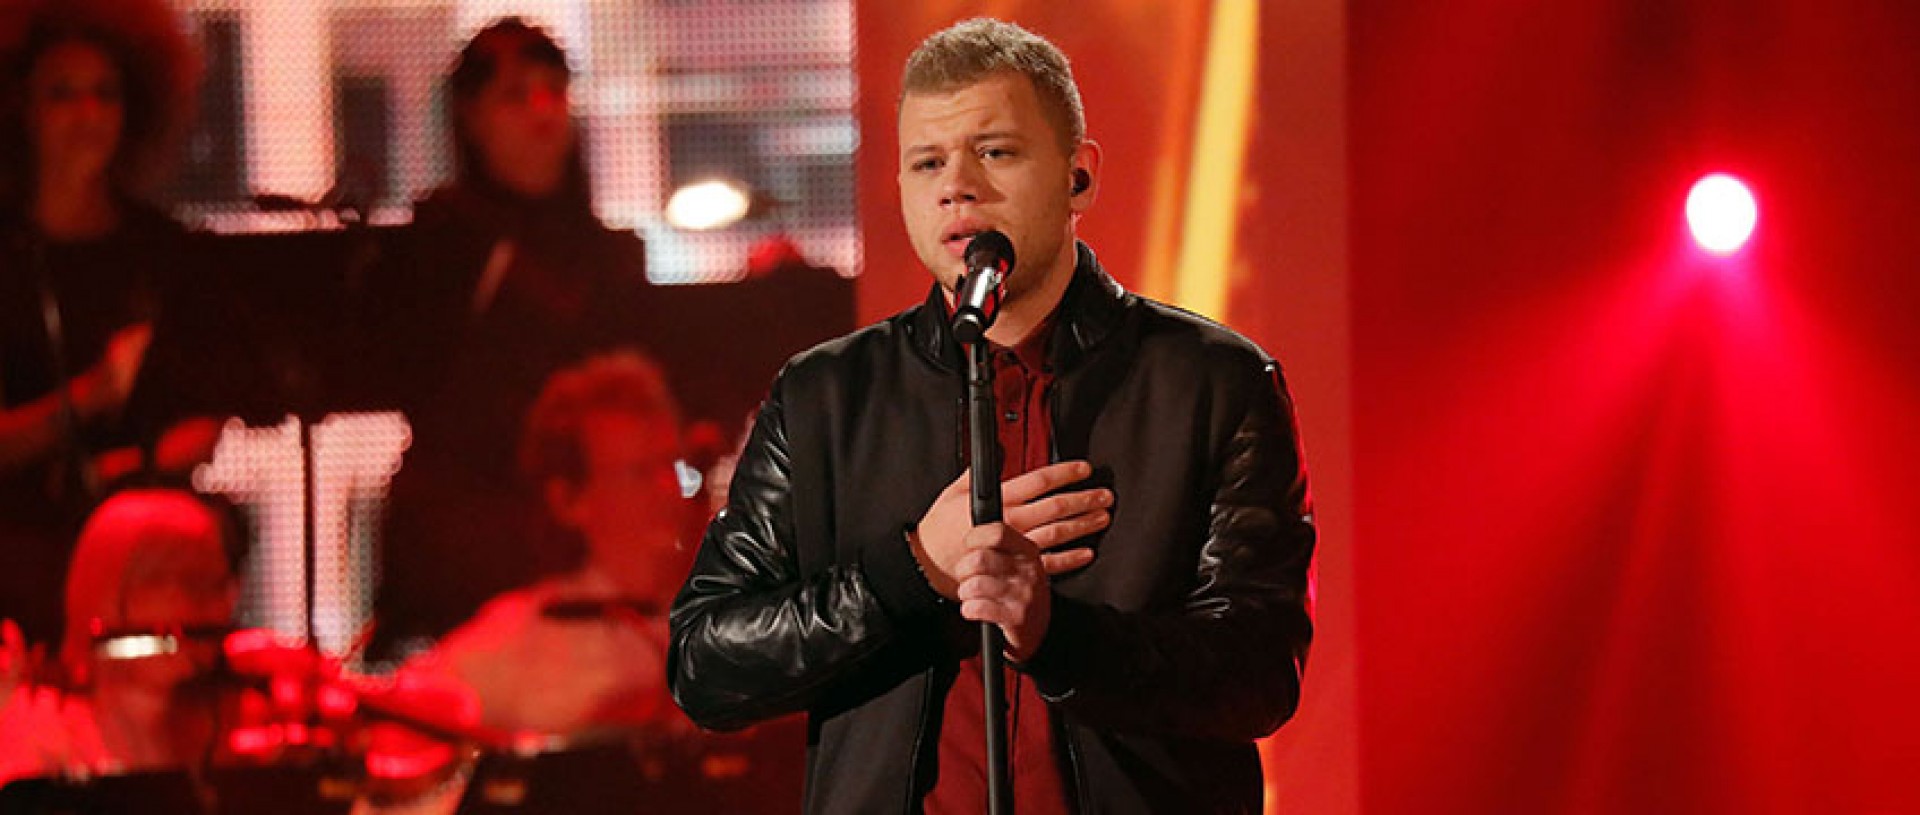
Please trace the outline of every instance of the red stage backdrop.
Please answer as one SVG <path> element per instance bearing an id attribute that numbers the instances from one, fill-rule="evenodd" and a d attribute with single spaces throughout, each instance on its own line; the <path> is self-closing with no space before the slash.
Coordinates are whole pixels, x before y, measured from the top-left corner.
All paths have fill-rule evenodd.
<path id="1" fill-rule="evenodd" d="M 1920 516 L 1909 503 L 1920 480 L 1920 275 L 1920 92 L 1920 10 L 1911 4 L 1725 0 L 1663 2 L 1485 0 L 1461 4 L 1355 2 L 1350 11 L 1358 650 L 1363 802 L 1368 813 L 1599 812 L 1920 812 L 1920 635 Z M 1689 184 L 1714 169 L 1744 174 L 1760 199 L 1759 231 L 1742 255 L 1711 261 L 1690 245 L 1680 214 Z"/>

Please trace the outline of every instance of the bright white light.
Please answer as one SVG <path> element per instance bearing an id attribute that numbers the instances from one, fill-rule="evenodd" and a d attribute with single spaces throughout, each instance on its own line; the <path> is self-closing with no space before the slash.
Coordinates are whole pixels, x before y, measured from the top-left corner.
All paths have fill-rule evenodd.
<path id="1" fill-rule="evenodd" d="M 746 192 L 730 182 L 714 180 L 685 185 L 673 193 L 668 202 L 665 213 L 666 220 L 677 228 L 695 231 L 713 230 L 734 224 L 746 215 L 750 201 Z"/>
<path id="2" fill-rule="evenodd" d="M 1690 191 L 1685 206 L 1686 217 L 1695 240 L 1704 250 L 1717 255 L 1728 255 L 1740 249 L 1752 235 L 1757 221 L 1757 205 L 1754 196 L 1741 180 L 1723 173 L 1714 173 L 1701 178 Z"/>
<path id="3" fill-rule="evenodd" d="M 114 661 L 142 659 L 176 653 L 180 650 L 177 638 L 169 635 L 132 635 L 111 638 L 95 645 L 95 658 Z"/>

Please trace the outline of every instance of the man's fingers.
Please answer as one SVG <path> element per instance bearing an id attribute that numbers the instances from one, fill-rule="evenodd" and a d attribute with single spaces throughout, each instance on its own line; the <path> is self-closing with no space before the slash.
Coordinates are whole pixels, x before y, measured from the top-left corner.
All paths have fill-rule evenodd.
<path id="1" fill-rule="evenodd" d="M 1025 597 L 1028 593 L 1022 591 L 1020 581 L 992 575 L 980 575 L 968 579 L 961 584 L 957 592 L 957 598 L 963 602 L 975 600 L 988 600 L 996 602 L 1013 602 L 1015 597 Z"/>
<path id="2" fill-rule="evenodd" d="M 984 550 L 968 554 L 957 570 L 960 581 L 961 599 L 965 599 L 964 591 L 967 582 L 975 580 L 1000 580 L 1002 576 L 1018 574 L 1019 564 L 1016 559 L 999 552 Z M 1077 547 L 1063 551 L 1042 553 L 1038 560 L 1042 572 L 1048 575 L 1055 575 L 1081 568 L 1091 563 L 1096 555 L 1090 547 Z"/>
<path id="3" fill-rule="evenodd" d="M 995 623 L 1007 629 L 1025 625 L 1034 610 L 1031 598 L 1017 598 L 1001 594 L 987 594 L 976 591 L 976 596 L 962 598 L 960 604 L 961 617 L 970 621 Z"/>
<path id="4" fill-rule="evenodd" d="M 1041 557 L 1041 563 L 1044 570 L 1048 575 L 1056 575 L 1080 569 L 1090 564 L 1094 559 L 1094 551 L 1086 546 L 1062 551 L 1044 553 Z"/>
<path id="5" fill-rule="evenodd" d="M 1008 505 L 1005 512 L 1007 524 L 1017 530 L 1027 532 L 1053 522 L 1073 516 L 1103 511 L 1114 503 L 1112 491 L 1102 488 L 1060 493 L 1022 505 Z"/>
<path id="6" fill-rule="evenodd" d="M 1080 546 L 1062 551 L 1046 551 L 1077 540 L 1106 527 L 1112 519 L 1104 510 L 1047 525 L 1026 535 L 1008 535 L 988 527 L 974 528 L 966 541 L 968 551 L 955 563 L 954 576 L 962 584 L 971 579 L 1017 575 L 1024 571 L 1031 573 L 1036 562 L 1040 573 L 1050 575 L 1082 568 L 1094 559 L 1092 548 Z"/>
<path id="7" fill-rule="evenodd" d="M 1005 629 L 1013 624 L 1013 608 L 1007 603 L 991 599 L 974 599 L 961 602 L 960 611 L 962 618 L 974 622 L 993 623 Z"/>
<path id="8" fill-rule="evenodd" d="M 956 569 L 956 577 L 961 582 L 978 577 L 998 577 L 1018 574 L 1021 570 L 1023 562 L 1030 563 L 1038 559 L 1033 555 L 1023 555 L 994 548 L 980 548 L 968 552 L 959 562 Z"/>
<path id="9" fill-rule="evenodd" d="M 978 622 L 992 622 L 1004 627 L 1022 625 L 1033 598 L 1032 591 L 1025 580 L 1015 577 L 992 575 L 977 575 L 962 582 L 957 593 L 963 618 Z"/>
<path id="10" fill-rule="evenodd" d="M 1025 532 L 1026 537 L 1042 550 L 1051 549 L 1080 539 L 1106 528 L 1111 522 L 1111 516 L 1104 508 L 1090 513 L 1078 515 L 1046 524 Z"/>
<path id="11" fill-rule="evenodd" d="M 962 581 L 956 593 L 962 618 L 995 625 L 1004 633 L 1009 656 L 1017 660 L 1030 658 L 1047 627 L 1051 593 L 1046 572 L 1047 558 L 1055 556 L 1064 567 L 1091 561 L 1092 551 L 1083 549 L 1058 553 L 1042 553 L 1033 548 L 1031 543 L 1001 526 L 1003 534 L 968 553 L 973 565 L 1006 567 L 1006 570 L 975 574 Z"/>
<path id="12" fill-rule="evenodd" d="M 1002 502 L 1009 505 L 1023 504 L 1062 487 L 1085 479 L 1092 474 L 1091 464 L 1077 460 L 1054 463 L 1028 472 L 1002 483 Z"/>

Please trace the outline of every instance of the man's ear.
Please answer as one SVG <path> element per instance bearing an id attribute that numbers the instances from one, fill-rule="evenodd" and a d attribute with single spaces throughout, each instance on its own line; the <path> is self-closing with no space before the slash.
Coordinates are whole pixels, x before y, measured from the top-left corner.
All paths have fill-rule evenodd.
<path id="1" fill-rule="evenodd" d="M 1097 196 L 1099 185 L 1099 171 L 1101 163 L 1101 149 L 1097 142 L 1090 140 L 1083 140 L 1070 157 L 1069 189 L 1071 211 L 1078 215 L 1091 206 Z"/>

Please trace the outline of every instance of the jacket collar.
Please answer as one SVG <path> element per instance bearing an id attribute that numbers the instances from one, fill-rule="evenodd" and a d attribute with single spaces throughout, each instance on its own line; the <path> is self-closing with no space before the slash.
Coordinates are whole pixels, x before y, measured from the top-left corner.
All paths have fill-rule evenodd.
<path id="1" fill-rule="evenodd" d="M 1073 276 L 1055 312 L 1056 323 L 1048 358 L 1058 371 L 1068 370 L 1110 334 L 1120 322 L 1132 295 L 1105 273 L 1088 244 L 1076 242 L 1077 258 Z M 907 324 L 914 346 L 928 361 L 945 370 L 959 370 L 965 363 L 960 344 L 952 337 L 942 290 L 935 283 L 930 289 L 925 303 L 907 315 Z"/>

